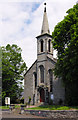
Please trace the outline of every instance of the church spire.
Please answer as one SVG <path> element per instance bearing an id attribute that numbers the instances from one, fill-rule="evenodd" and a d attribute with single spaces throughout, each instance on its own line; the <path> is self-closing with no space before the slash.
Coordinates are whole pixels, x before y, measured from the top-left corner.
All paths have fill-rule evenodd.
<path id="1" fill-rule="evenodd" d="M 48 21 L 47 17 L 46 8 L 46 3 L 44 3 L 45 7 L 44 8 L 44 12 L 43 21 L 42 25 L 41 34 L 45 34 L 46 33 L 50 34 Z"/>

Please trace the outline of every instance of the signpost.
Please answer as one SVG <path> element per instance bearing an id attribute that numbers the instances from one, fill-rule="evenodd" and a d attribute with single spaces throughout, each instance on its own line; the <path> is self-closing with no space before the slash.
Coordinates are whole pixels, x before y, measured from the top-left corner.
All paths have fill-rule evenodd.
<path id="1" fill-rule="evenodd" d="M 6 106 L 9 105 L 10 105 L 10 97 L 5 97 L 5 102 Z"/>

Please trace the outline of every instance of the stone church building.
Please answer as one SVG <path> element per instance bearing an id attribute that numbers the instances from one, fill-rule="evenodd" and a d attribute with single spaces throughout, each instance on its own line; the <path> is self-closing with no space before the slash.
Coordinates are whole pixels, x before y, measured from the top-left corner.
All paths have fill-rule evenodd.
<path id="1" fill-rule="evenodd" d="M 53 59 L 53 48 L 51 40 L 52 40 L 52 36 L 50 34 L 49 26 L 48 21 L 46 9 L 46 5 L 45 4 L 44 10 L 43 21 L 42 25 L 41 34 L 35 38 L 37 38 L 37 59 L 28 70 L 25 74 L 24 77 L 24 103 L 28 102 L 29 101 L 29 97 L 31 97 L 31 104 L 38 104 L 43 102 L 44 103 L 48 103 L 52 100 L 54 104 L 58 104 L 60 101 L 60 100 L 64 101 L 65 91 L 65 90 L 62 83 L 61 79 L 57 78 L 56 79 L 52 71 L 52 70 L 54 67 L 57 61 L 54 57 Z"/>

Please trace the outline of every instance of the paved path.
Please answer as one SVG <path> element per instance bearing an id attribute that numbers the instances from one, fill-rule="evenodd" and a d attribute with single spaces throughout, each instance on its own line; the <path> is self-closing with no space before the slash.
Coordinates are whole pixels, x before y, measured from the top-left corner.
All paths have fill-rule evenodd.
<path id="1" fill-rule="evenodd" d="M 44 117 L 36 116 L 28 114 L 19 114 L 7 111 L 3 111 L 2 114 L 2 120 L 29 120 L 30 119 L 35 120 L 33 119 L 38 120 L 44 120 L 45 118 Z"/>
<path id="2" fill-rule="evenodd" d="M 17 113 L 13 112 L 7 111 L 2 111 L 2 119 L 0 119 L 0 120 L 78 120 L 78 119 L 67 119 L 63 118 L 65 119 L 61 118 L 51 118 L 49 119 L 49 118 L 37 116 L 29 114 L 24 114 L 26 113 L 22 114 Z"/>

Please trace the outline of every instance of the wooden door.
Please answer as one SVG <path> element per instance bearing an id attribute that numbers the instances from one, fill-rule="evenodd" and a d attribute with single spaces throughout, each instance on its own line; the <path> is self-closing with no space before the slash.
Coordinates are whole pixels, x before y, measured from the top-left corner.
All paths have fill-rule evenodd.
<path id="1" fill-rule="evenodd" d="M 45 102 L 45 96 L 44 89 L 41 89 L 40 92 L 40 102 Z"/>

